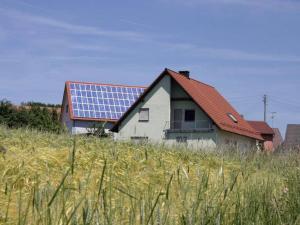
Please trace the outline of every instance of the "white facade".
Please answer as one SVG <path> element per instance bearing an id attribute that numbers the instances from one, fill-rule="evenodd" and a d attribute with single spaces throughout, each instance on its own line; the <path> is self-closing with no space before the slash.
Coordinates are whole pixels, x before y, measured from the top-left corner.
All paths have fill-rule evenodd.
<path id="1" fill-rule="evenodd" d="M 234 146 L 240 149 L 245 149 L 254 148 L 256 144 L 256 140 L 248 137 L 224 131 L 216 127 L 210 118 L 189 96 L 181 87 L 168 76 L 164 76 L 144 98 L 143 101 L 139 102 L 134 108 L 119 125 L 118 132 L 114 136 L 116 140 L 125 141 L 148 141 L 152 143 L 164 144 L 168 146 L 176 146 L 181 145 L 195 149 L 206 149 L 215 148 L 219 146 Z M 149 121 L 140 121 L 140 109 L 149 109 Z M 193 111 L 191 121 L 188 120 L 187 111 Z"/>
<path id="2" fill-rule="evenodd" d="M 141 139 L 145 138 L 155 143 L 160 143 L 164 138 L 164 131 L 167 127 L 166 126 L 167 121 L 170 121 L 170 113 L 171 108 L 170 101 L 171 85 L 171 81 L 170 77 L 166 76 L 150 91 L 150 93 L 145 97 L 144 101 L 140 102 L 130 114 L 126 118 L 121 125 L 118 133 L 115 133 L 115 140 L 128 140 Z M 149 121 L 139 121 L 139 109 L 142 108 L 149 109 Z"/>
<path id="3" fill-rule="evenodd" d="M 243 136 L 228 132 L 218 129 L 217 136 L 217 145 L 220 146 L 230 146 L 230 147 L 242 150 L 256 149 L 258 148 L 257 144 L 258 144 L 256 140 L 255 139 L 244 136 Z"/>

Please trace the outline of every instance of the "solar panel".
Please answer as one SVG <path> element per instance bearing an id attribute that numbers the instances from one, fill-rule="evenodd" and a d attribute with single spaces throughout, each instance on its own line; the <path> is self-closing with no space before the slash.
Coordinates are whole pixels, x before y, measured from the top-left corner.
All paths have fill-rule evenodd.
<path id="1" fill-rule="evenodd" d="M 140 95 L 144 92 L 145 88 L 139 87 L 132 87 L 107 85 L 97 84 L 91 84 L 70 82 L 68 83 L 71 97 L 72 108 L 73 112 L 73 116 L 79 118 L 88 118 L 110 120 L 118 120 L 123 114 L 137 99 Z"/>

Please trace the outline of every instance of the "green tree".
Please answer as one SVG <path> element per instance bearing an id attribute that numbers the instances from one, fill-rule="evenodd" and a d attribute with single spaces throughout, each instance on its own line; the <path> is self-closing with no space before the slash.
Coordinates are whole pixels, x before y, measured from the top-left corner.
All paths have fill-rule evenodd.
<path id="1" fill-rule="evenodd" d="M 0 123 L 6 124 L 7 126 L 12 128 L 27 127 L 40 130 L 55 132 L 62 132 L 62 127 L 59 120 L 59 116 L 57 112 L 57 108 L 53 107 L 52 108 L 41 106 L 44 104 L 42 103 L 28 105 L 22 104 L 21 107 L 16 107 L 10 102 L 6 100 L 2 100 L 0 103 Z"/>

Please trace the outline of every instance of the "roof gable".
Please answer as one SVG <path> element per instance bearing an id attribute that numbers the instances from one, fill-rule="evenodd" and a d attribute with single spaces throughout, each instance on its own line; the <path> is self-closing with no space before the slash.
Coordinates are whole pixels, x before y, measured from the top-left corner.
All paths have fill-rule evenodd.
<path id="1" fill-rule="evenodd" d="M 125 118 L 150 91 L 162 78 L 164 76 L 168 75 L 176 81 L 183 89 L 193 100 L 214 122 L 220 129 L 230 132 L 249 137 L 256 139 L 262 140 L 262 138 L 235 110 L 215 88 L 211 86 L 198 81 L 193 79 L 188 78 L 174 71 L 167 69 L 165 69 L 151 85 L 129 109 L 119 120 L 113 128 L 112 131 L 117 131 L 118 127 Z M 233 116 L 237 121 L 236 123 L 229 115 L 229 114 Z"/>

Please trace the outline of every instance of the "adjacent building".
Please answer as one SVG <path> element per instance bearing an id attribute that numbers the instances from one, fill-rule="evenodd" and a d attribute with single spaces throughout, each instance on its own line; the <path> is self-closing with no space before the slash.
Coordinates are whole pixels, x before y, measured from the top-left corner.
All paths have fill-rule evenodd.
<path id="1" fill-rule="evenodd" d="M 285 139 L 284 143 L 284 147 L 287 149 L 300 149 L 300 124 L 288 124 L 287 127 Z"/>
<path id="2" fill-rule="evenodd" d="M 107 133 L 123 114 L 136 100 L 144 91 L 146 87 L 106 84 L 92 83 L 71 81 L 67 81 L 65 84 L 61 113 L 61 122 L 64 124 L 71 134 L 82 134 L 91 133 L 100 128 L 100 129 L 104 128 Z"/>
<path id="3" fill-rule="evenodd" d="M 191 78 L 188 71 L 176 72 L 166 68 L 145 91 L 120 118 L 113 126 L 111 130 L 116 133 L 114 136 L 116 140 L 126 141 L 130 140 L 137 141 L 149 141 L 153 143 L 161 143 L 169 145 L 173 145 L 182 144 L 192 148 L 214 148 L 218 146 L 227 147 L 229 146 L 240 149 L 245 149 L 256 148 L 258 143 L 264 140 L 260 133 L 255 130 L 229 103 L 214 87 Z"/>
<path id="4" fill-rule="evenodd" d="M 274 133 L 273 142 L 274 149 L 277 149 L 282 146 L 283 140 L 280 130 L 277 128 L 273 128 Z"/>
<path id="5" fill-rule="evenodd" d="M 266 151 L 274 151 L 275 149 L 274 142 L 273 144 L 275 134 L 274 131 L 266 122 L 262 121 L 248 121 L 249 124 L 262 136 L 263 140 L 261 143 L 261 148 Z"/>

